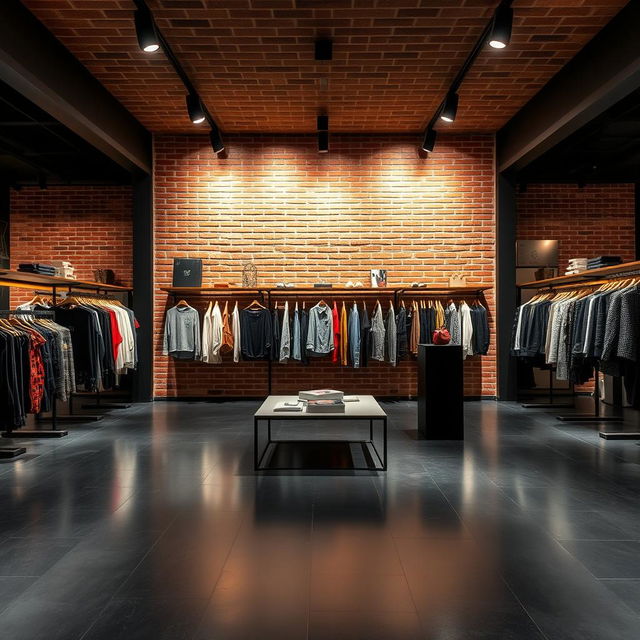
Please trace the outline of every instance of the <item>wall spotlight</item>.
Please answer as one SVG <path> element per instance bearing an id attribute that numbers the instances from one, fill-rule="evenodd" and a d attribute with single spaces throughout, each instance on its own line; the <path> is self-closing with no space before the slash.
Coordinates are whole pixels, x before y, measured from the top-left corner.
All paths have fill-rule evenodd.
<path id="1" fill-rule="evenodd" d="M 160 44 L 151 13 L 147 10 L 139 9 L 134 12 L 134 19 L 137 38 L 140 48 L 145 52 L 152 53 L 158 51 Z"/>
<path id="2" fill-rule="evenodd" d="M 457 92 L 449 92 L 446 97 L 440 116 L 441 119 L 446 122 L 453 122 L 456 117 L 458 106 L 458 102 L 459 98 Z"/>
<path id="3" fill-rule="evenodd" d="M 433 151 L 435 146 L 437 136 L 437 132 L 433 129 L 430 128 L 426 130 L 423 142 L 421 148 L 424 151 L 429 153 Z"/>
<path id="4" fill-rule="evenodd" d="M 494 48 L 499 49 L 505 48 L 509 44 L 512 32 L 513 16 L 513 9 L 501 3 L 496 10 L 491 31 L 489 38 L 489 45 Z"/>
<path id="5" fill-rule="evenodd" d="M 186 97 L 186 101 L 189 117 L 193 124 L 199 124 L 205 121 L 206 117 L 199 98 L 197 94 L 188 93 Z"/>
<path id="6" fill-rule="evenodd" d="M 225 149 L 220 132 L 216 126 L 213 126 L 211 131 L 209 135 L 211 144 L 214 151 L 217 154 L 221 152 Z"/>

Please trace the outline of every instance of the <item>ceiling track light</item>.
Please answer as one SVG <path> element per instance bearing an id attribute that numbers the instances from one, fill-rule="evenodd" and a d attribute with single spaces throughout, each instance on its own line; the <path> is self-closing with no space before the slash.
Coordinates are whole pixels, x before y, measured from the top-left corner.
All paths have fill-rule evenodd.
<path id="1" fill-rule="evenodd" d="M 459 99 L 458 92 L 465 78 L 478 56 L 488 43 L 494 48 L 505 48 L 510 42 L 513 19 L 513 12 L 511 8 L 513 0 L 502 0 L 477 40 L 453 79 L 448 89 L 445 100 L 441 103 L 429 121 L 426 127 L 422 150 L 427 151 L 424 147 L 429 146 L 427 137 L 430 131 L 434 129 L 438 121 L 453 122 L 456 118 Z M 435 142 L 435 135 L 432 140 Z"/>
<path id="2" fill-rule="evenodd" d="M 206 116 L 202 104 L 198 95 L 190 92 L 186 97 L 186 104 L 189 117 L 193 124 L 201 124 L 206 120 Z"/>
<path id="3" fill-rule="evenodd" d="M 458 94 L 454 91 L 450 91 L 447 95 L 443 104 L 442 109 L 440 113 L 440 119 L 446 122 L 451 122 L 455 121 L 457 113 L 459 98 Z"/>
<path id="4" fill-rule="evenodd" d="M 217 154 L 221 153 L 225 148 L 219 129 L 214 125 L 211 130 L 209 135 L 211 144 L 214 152 Z"/>
<path id="5" fill-rule="evenodd" d="M 491 31 L 488 40 L 489 45 L 496 49 L 501 49 L 507 47 L 510 42 L 513 22 L 513 9 L 509 6 L 501 3 L 496 10 L 494 16 Z"/>
<path id="6" fill-rule="evenodd" d="M 430 153 L 434 150 L 437 137 L 437 133 L 433 128 L 428 128 L 425 133 L 423 141 L 421 148 L 424 152 Z"/>
<path id="7" fill-rule="evenodd" d="M 142 51 L 149 53 L 153 53 L 159 50 L 160 46 L 160 42 L 158 37 L 153 18 L 149 10 L 142 8 L 136 10 L 134 14 L 135 29 L 139 46 Z"/>

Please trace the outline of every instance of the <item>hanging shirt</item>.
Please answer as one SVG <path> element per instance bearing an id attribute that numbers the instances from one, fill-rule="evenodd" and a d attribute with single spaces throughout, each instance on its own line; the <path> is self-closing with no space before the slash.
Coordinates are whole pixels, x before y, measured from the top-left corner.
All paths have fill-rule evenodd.
<path id="1" fill-rule="evenodd" d="M 462 343 L 463 359 L 473 354 L 473 327 L 471 317 L 470 308 L 464 301 L 460 306 L 460 312 L 462 328 Z"/>
<path id="2" fill-rule="evenodd" d="M 407 320 L 407 313 L 406 308 L 401 306 L 396 317 L 396 356 L 398 360 L 406 356 L 408 352 L 408 343 Z"/>
<path id="3" fill-rule="evenodd" d="M 396 366 L 397 360 L 397 330 L 395 312 L 392 304 L 391 304 L 386 316 L 385 327 L 385 341 L 387 360 L 392 366 Z"/>
<path id="4" fill-rule="evenodd" d="M 237 302 L 236 303 L 232 315 L 232 324 L 233 346 L 233 358 L 235 363 L 239 362 L 241 354 L 241 340 L 240 317 L 240 313 Z"/>
<path id="5" fill-rule="evenodd" d="M 308 321 L 309 319 L 308 312 L 303 308 L 300 315 L 300 338 L 301 360 L 302 364 L 308 365 L 309 363 L 308 352 L 306 347 L 308 334 Z"/>
<path id="6" fill-rule="evenodd" d="M 445 314 L 445 325 L 449 332 L 451 337 L 451 344 L 460 345 L 462 341 L 460 319 L 460 313 L 452 301 L 447 307 Z"/>
<path id="7" fill-rule="evenodd" d="M 222 316 L 218 301 L 207 314 L 210 318 L 211 330 L 211 338 L 207 350 L 202 349 L 202 361 L 213 364 L 218 364 L 222 362 L 220 351 L 222 344 L 223 337 Z"/>
<path id="8" fill-rule="evenodd" d="M 241 345 L 242 356 L 246 360 L 265 359 L 269 358 L 272 346 L 273 334 L 271 315 L 268 309 L 263 308 L 251 309 L 243 309 L 240 313 Z"/>
<path id="9" fill-rule="evenodd" d="M 282 363 L 286 363 L 290 356 L 291 344 L 291 337 L 289 321 L 289 304 L 286 300 L 284 307 L 282 322 L 282 330 L 280 344 L 279 361 Z"/>
<path id="10" fill-rule="evenodd" d="M 366 306 L 367 305 L 363 303 L 362 311 L 360 315 L 360 365 L 365 368 L 368 364 L 370 344 L 371 330 L 371 325 Z"/>
<path id="11" fill-rule="evenodd" d="M 299 361 L 302 359 L 301 337 L 301 331 L 300 316 L 298 308 L 298 303 L 296 302 L 293 319 L 292 338 L 292 344 L 291 353 L 293 359 Z"/>
<path id="12" fill-rule="evenodd" d="M 412 312 L 412 321 L 409 342 L 409 349 L 412 354 L 417 355 L 418 351 L 418 347 L 420 336 L 420 310 L 417 303 L 414 301 Z"/>
<path id="13" fill-rule="evenodd" d="M 346 307 L 343 301 L 342 306 L 340 320 L 340 358 L 342 366 L 348 366 L 348 325 Z"/>
<path id="14" fill-rule="evenodd" d="M 309 310 L 308 334 L 306 343 L 306 347 L 310 355 L 317 356 L 323 356 L 331 353 L 334 349 L 334 341 L 333 322 L 331 310 L 327 305 L 317 304 Z"/>
<path id="15" fill-rule="evenodd" d="M 341 332 L 340 329 L 340 320 L 336 301 L 334 301 L 332 311 L 332 321 L 334 340 L 334 348 L 332 354 L 332 362 L 336 363 L 339 361 Z"/>
<path id="16" fill-rule="evenodd" d="M 280 326 L 279 313 L 276 304 L 276 308 L 272 312 L 271 320 L 272 332 L 270 352 L 270 359 L 273 361 L 278 361 L 280 357 L 280 342 L 281 330 Z"/>
<path id="17" fill-rule="evenodd" d="M 233 335 L 230 324 L 230 320 L 228 308 L 228 301 L 225 301 L 224 309 L 222 315 L 222 332 L 223 330 L 221 352 L 226 351 L 232 351 L 234 347 L 234 340 Z"/>
<path id="18" fill-rule="evenodd" d="M 384 361 L 385 349 L 385 327 L 382 308 L 378 301 L 371 319 L 371 358 L 380 361 Z"/>
<path id="19" fill-rule="evenodd" d="M 354 368 L 360 368 L 360 347 L 361 343 L 360 326 L 360 318 L 357 305 L 355 301 L 349 315 L 348 324 L 348 334 L 349 356 L 351 363 Z"/>
<path id="20" fill-rule="evenodd" d="M 201 354 L 200 323 L 198 311 L 190 306 L 182 306 L 169 309 L 166 314 L 163 347 L 163 354 L 172 356 L 177 359 L 199 359 Z M 74 354 L 77 350 L 74 344 Z"/>

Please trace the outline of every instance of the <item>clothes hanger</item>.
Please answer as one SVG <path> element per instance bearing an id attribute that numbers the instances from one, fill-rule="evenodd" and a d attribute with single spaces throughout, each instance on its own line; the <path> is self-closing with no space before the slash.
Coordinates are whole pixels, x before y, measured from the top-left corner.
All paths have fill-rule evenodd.
<path id="1" fill-rule="evenodd" d="M 265 308 L 260 302 L 255 299 L 246 307 L 245 308 L 246 310 L 259 308 L 261 309 L 265 309 Z"/>

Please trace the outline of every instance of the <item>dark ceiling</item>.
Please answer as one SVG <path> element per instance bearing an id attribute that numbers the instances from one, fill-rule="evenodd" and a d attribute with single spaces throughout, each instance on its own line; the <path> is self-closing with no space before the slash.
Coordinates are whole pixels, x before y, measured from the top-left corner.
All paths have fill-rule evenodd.
<path id="1" fill-rule="evenodd" d="M 547 152 L 517 174 L 516 178 L 519 183 L 536 182 L 570 182 L 574 183 L 613 182 L 640 182 L 640 90 L 637 90 Z"/>
<path id="2" fill-rule="evenodd" d="M 76 184 L 130 184 L 131 178 L 128 173 L 96 149 L 4 83 L 0 81 L 0 183 L 12 185 L 30 184 L 53 185 Z"/>

